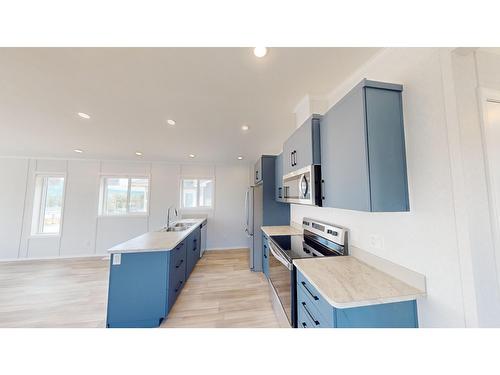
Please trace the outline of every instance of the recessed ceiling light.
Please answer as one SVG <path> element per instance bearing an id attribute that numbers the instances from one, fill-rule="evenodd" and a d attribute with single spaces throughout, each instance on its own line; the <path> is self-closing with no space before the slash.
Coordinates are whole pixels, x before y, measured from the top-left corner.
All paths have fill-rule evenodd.
<path id="1" fill-rule="evenodd" d="M 142 156 L 144 154 L 141 152 L 136 152 L 134 153 L 138 156 Z"/>
<path id="2" fill-rule="evenodd" d="M 80 116 L 82 118 L 86 119 L 90 119 L 90 115 L 87 114 L 82 112 L 78 112 L 78 116 Z"/>
<path id="3" fill-rule="evenodd" d="M 242 125 L 241 128 L 243 131 L 248 131 L 249 130 L 249 126 L 247 125 Z"/>
<path id="4" fill-rule="evenodd" d="M 254 50 L 254 55 L 259 58 L 266 56 L 267 52 L 267 48 L 265 47 L 255 47 Z"/>
<path id="5" fill-rule="evenodd" d="M 194 158 L 196 156 L 193 154 L 189 154 L 189 155 L 190 158 Z"/>
<path id="6" fill-rule="evenodd" d="M 242 160 L 243 158 L 243 156 L 238 156 L 237 158 L 238 160 Z"/>
<path id="7" fill-rule="evenodd" d="M 168 124 L 173 126 L 174 125 L 176 124 L 176 121 L 172 119 L 168 119 L 167 122 Z"/>
<path id="8" fill-rule="evenodd" d="M 77 153 L 83 153 L 83 150 L 79 149 L 74 149 L 73 151 Z"/>

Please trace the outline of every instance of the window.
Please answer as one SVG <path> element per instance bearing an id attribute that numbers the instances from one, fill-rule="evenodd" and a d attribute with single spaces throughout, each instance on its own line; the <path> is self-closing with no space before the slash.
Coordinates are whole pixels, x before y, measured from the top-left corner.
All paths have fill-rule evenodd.
<path id="1" fill-rule="evenodd" d="M 65 180 L 64 176 L 37 175 L 35 181 L 35 189 L 33 217 L 32 222 L 32 234 L 36 235 L 43 234 L 51 234 L 56 235 L 60 233 L 63 209 Z"/>
<path id="2" fill-rule="evenodd" d="M 139 214 L 147 214 L 148 210 L 149 190 L 149 178 L 143 177 L 103 177 L 101 181 L 100 214 L 106 216 L 132 215 Z"/>
<path id="3" fill-rule="evenodd" d="M 210 209 L 213 207 L 214 187 L 214 179 L 181 179 L 181 207 L 187 209 L 194 209 L 198 208 L 205 209 Z"/>

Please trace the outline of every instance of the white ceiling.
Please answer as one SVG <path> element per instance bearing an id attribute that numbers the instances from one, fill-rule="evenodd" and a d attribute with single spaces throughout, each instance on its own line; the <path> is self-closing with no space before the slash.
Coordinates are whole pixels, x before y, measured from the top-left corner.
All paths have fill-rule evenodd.
<path id="1" fill-rule="evenodd" d="M 322 95 L 327 93 L 376 52 L 377 48 L 271 48 L 265 58 L 257 59 L 249 48 L 30 48 L 16 49 L 0 48 L 0 155 L 138 160 L 135 151 L 141 151 L 145 160 L 220 162 L 236 161 L 236 155 L 243 155 L 246 161 L 253 161 L 260 154 L 279 152 L 282 144 L 295 128 L 293 109 L 305 94 Z M 90 121 L 79 118 L 76 112 L 84 112 L 91 115 Z M 174 127 L 166 125 L 168 117 L 178 122 Z M 241 131 L 242 124 L 248 124 L 251 128 L 246 134 Z M 73 149 L 84 149 L 84 154 L 76 154 Z M 187 158 L 190 153 L 197 154 L 195 159 Z"/>

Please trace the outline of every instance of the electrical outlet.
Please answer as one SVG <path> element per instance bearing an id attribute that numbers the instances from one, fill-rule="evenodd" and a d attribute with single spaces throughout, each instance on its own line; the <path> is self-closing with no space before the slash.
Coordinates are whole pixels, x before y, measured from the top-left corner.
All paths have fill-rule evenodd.
<path id="1" fill-rule="evenodd" d="M 382 250 L 384 247 L 384 239 L 381 235 L 373 234 L 369 236 L 369 245 L 371 249 L 376 250 Z"/>
<path id="2" fill-rule="evenodd" d="M 121 254 L 119 253 L 117 254 L 113 254 L 113 260 L 112 265 L 120 265 L 121 263 Z"/>

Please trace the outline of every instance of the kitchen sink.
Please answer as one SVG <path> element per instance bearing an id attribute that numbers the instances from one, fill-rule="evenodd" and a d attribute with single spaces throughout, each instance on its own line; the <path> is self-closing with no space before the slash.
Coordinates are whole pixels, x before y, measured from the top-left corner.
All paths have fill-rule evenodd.
<path id="1" fill-rule="evenodd" d="M 186 230 L 190 228 L 193 224 L 194 223 L 177 223 L 167 228 L 164 228 L 160 231 L 165 232 L 178 232 Z"/>

